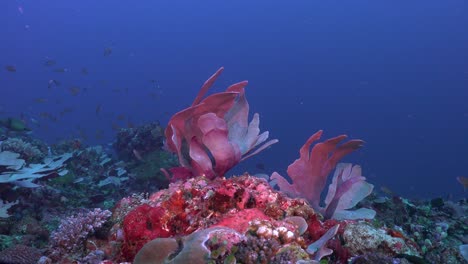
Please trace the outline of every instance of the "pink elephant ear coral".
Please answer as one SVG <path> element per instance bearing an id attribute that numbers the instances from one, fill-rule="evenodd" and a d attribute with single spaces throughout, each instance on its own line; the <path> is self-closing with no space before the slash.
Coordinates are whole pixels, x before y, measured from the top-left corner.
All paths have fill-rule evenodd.
<path id="1" fill-rule="evenodd" d="M 170 120 L 165 132 L 168 149 L 177 154 L 181 166 L 187 170 L 177 169 L 168 170 L 174 173 L 172 180 L 201 175 L 211 178 L 223 176 L 230 169 L 236 165 L 242 160 L 258 153 L 278 141 L 274 140 L 267 141 L 269 134 L 265 132 L 260 134 L 258 114 L 254 114 L 252 121 L 248 124 L 249 106 L 245 96 L 245 88 L 248 82 L 244 81 L 234 84 L 227 88 L 225 92 L 217 93 L 203 98 L 223 70 L 222 67 L 208 79 L 201 88 L 191 106 L 175 114 Z M 166 175 L 170 174 L 165 171 Z"/>
<path id="2" fill-rule="evenodd" d="M 331 228 L 321 237 L 316 241 L 308 246 L 306 252 L 314 256 L 313 262 L 310 263 L 320 263 L 319 261 L 324 257 L 332 254 L 333 250 L 326 247 L 327 242 L 335 236 L 338 231 L 340 225 L 338 224 Z"/>
<path id="3" fill-rule="evenodd" d="M 268 147 L 278 142 L 278 140 L 276 139 L 265 142 L 269 136 L 268 130 L 260 134 L 259 123 L 259 114 L 255 113 L 250 123 L 248 123 L 249 105 L 246 99 L 243 83 L 239 83 L 229 87 L 227 91 L 239 92 L 239 95 L 231 109 L 225 114 L 225 119 L 229 128 L 229 140 L 238 146 L 242 155 L 242 160 L 257 154 Z"/>
<path id="4" fill-rule="evenodd" d="M 373 185 L 366 182 L 366 178 L 362 176 L 361 168 L 358 164 L 354 166 L 349 163 L 341 163 L 337 165 L 332 181 L 332 182 L 329 186 L 325 202 L 324 214 L 325 218 L 333 218 L 338 220 L 349 219 L 347 220 L 362 219 L 374 219 L 376 212 L 373 210 L 365 208 L 361 208 L 357 210 L 349 210 L 357 205 L 357 203 L 361 201 L 366 197 L 372 193 Z"/>
<path id="5" fill-rule="evenodd" d="M 212 162 L 205 149 L 198 149 L 206 154 L 198 153 L 198 155 L 204 157 L 203 163 L 204 162 L 208 165 L 209 169 L 206 169 L 202 172 L 209 178 L 214 178 L 216 175 L 212 172 L 215 172 L 220 175 L 224 175 L 228 170 L 236 165 L 241 160 L 241 153 L 239 147 L 228 139 L 228 128 L 225 120 L 218 117 L 213 113 L 208 113 L 199 118 L 198 124 L 202 132 L 202 144 L 209 150 L 209 154 L 214 158 L 214 169 L 212 166 Z M 195 161 L 195 157 L 193 156 L 191 151 L 190 157 Z"/>
<path id="6" fill-rule="evenodd" d="M 271 179 L 279 186 L 280 190 L 293 197 L 304 197 L 311 205 L 315 209 L 325 213 L 325 208 L 320 207 L 320 197 L 325 187 L 328 176 L 342 158 L 362 146 L 364 142 L 361 140 L 351 140 L 344 143 L 340 144 L 347 136 L 343 135 L 318 143 L 310 149 L 312 144 L 321 138 L 322 131 L 318 131 L 309 138 L 300 150 L 300 158 L 293 162 L 288 168 L 287 173 L 292 180 L 291 184 L 277 172 L 272 173 Z M 362 184 L 354 185 L 361 181 L 363 177 L 361 178 L 357 177 L 353 177 L 344 185 L 337 185 L 334 190 L 336 199 L 329 198 L 331 206 L 326 216 L 333 216 L 332 209 L 350 209 L 345 207 L 351 205 L 352 196 L 349 191 L 364 190 L 355 187 Z M 342 197 L 348 199 L 348 203 L 338 201 Z"/>

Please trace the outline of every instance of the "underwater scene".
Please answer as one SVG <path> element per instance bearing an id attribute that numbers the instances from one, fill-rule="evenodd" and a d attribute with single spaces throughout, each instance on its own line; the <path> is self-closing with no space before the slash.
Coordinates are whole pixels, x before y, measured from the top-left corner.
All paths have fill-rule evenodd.
<path id="1" fill-rule="evenodd" d="M 242 0 L 67 1 L 1 0 L 0 9 L 0 264 L 116 264 L 120 263 L 225 264 L 435 264 L 468 263 L 468 12 L 465 0 L 392 1 Z"/>

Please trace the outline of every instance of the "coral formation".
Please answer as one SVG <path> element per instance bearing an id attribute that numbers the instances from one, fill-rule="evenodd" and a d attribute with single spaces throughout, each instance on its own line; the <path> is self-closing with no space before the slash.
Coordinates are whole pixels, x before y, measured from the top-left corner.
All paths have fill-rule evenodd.
<path id="1" fill-rule="evenodd" d="M 36 164 L 27 164 L 24 160 L 19 158 L 20 154 L 8 151 L 2 151 L 0 154 L 0 184 L 11 184 L 22 187 L 31 188 L 39 187 L 39 185 L 33 183 L 34 180 L 47 177 L 61 176 L 66 174 L 68 172 L 64 168 L 64 163 L 73 156 L 71 153 L 67 153 L 60 156 L 48 157 L 43 160 L 42 163 Z"/>
<path id="2" fill-rule="evenodd" d="M 119 130 L 116 136 L 116 141 L 112 144 L 119 158 L 124 161 L 130 161 L 139 160 L 139 154 L 142 157 L 146 156 L 149 153 L 159 150 L 163 147 L 164 135 L 164 130 L 159 123 L 155 122 L 155 123 L 146 124 L 135 128 L 123 128 Z"/>
<path id="3" fill-rule="evenodd" d="M 372 192 L 373 186 L 365 181 L 365 178 L 361 176 L 361 170 L 359 166 L 353 166 L 350 164 L 339 166 L 335 173 L 332 183 L 329 187 L 325 203 L 325 208 L 320 206 L 322 190 L 324 190 L 328 176 L 342 158 L 362 146 L 363 140 L 351 140 L 339 145 L 347 136 L 343 135 L 315 144 L 309 152 L 310 146 L 321 137 L 323 131 L 318 131 L 309 138 L 300 150 L 300 158 L 289 166 L 287 172 L 293 182 L 291 184 L 284 178 L 276 172 L 272 173 L 271 180 L 284 192 L 293 197 L 305 197 L 313 207 L 313 208 L 323 213 L 326 218 L 356 219 L 371 218 L 376 214 L 370 210 L 361 209 L 354 211 L 347 211 Z"/>
<path id="4" fill-rule="evenodd" d="M 36 263 L 40 257 L 41 255 L 41 251 L 35 248 L 21 245 L 16 245 L 12 247 L 11 247 L 0 252 L 0 263 L 19 264 L 27 264 Z"/>
<path id="5" fill-rule="evenodd" d="M 9 124 L 8 133 L 2 134 L 3 144 L 19 153 L 0 151 L 0 263 L 223 263 L 310 263 L 466 263 L 467 201 L 452 202 L 440 198 L 430 201 L 412 201 L 399 197 L 378 197 L 362 175 L 360 166 L 337 163 L 346 155 L 361 147 L 363 140 L 352 140 L 339 144 L 347 137 L 342 135 L 311 146 L 322 134 L 322 130 L 311 136 L 300 150 L 300 156 L 287 170 L 292 182 L 275 173 L 267 179 L 246 174 L 226 178 L 226 172 L 241 161 L 274 144 L 277 140 L 267 141 L 268 132 L 260 133 L 258 113 L 248 122 L 249 107 L 244 91 L 247 81 L 231 85 L 226 91 L 203 98 L 221 72 L 222 68 L 205 82 L 191 106 L 174 115 L 165 130 L 157 123 L 120 130 L 114 147 L 117 159 L 104 146 L 84 147 L 81 141 L 69 140 L 49 147 L 44 164 L 30 164 L 29 160 L 44 160 L 44 147 L 21 134 L 11 137 L 13 127 L 25 132 L 20 123 Z M 332 169 L 336 169 L 324 201 L 320 199 Z M 168 149 L 176 155 L 165 151 L 163 131 Z M 14 149 L 9 147 L 13 143 L 23 146 Z M 98 206 L 105 209 L 84 210 Z"/>
<path id="6" fill-rule="evenodd" d="M 254 114 L 252 121 L 248 124 L 249 105 L 246 99 L 244 89 L 248 81 L 239 82 L 228 87 L 225 92 L 217 93 L 202 99 L 208 90 L 222 72 L 224 68 L 221 68 L 206 81 L 190 107 L 175 114 L 170 120 L 165 132 L 168 149 L 178 155 L 180 166 L 179 170 L 170 170 L 173 174 L 173 180 L 181 179 L 192 176 L 204 175 L 210 179 L 223 176 L 230 169 L 243 160 L 258 153 L 269 146 L 278 142 L 278 140 L 272 140 L 265 142 L 269 135 L 267 131 L 260 134 L 258 113 Z"/>
<path id="7" fill-rule="evenodd" d="M 42 161 L 46 157 L 47 153 L 46 149 L 41 151 L 38 146 L 36 146 L 31 143 L 27 142 L 20 138 L 8 138 L 2 142 L 0 149 L 2 151 L 8 151 L 18 153 L 20 158 L 24 160 L 28 163 L 37 163 Z"/>
<path id="8" fill-rule="evenodd" d="M 54 263 L 66 261 L 64 259 L 74 256 L 79 259 L 82 253 L 87 246 L 87 238 L 103 225 L 110 216 L 111 212 L 107 210 L 102 210 L 97 208 L 91 211 L 81 212 L 76 215 L 67 218 L 61 221 L 61 223 L 57 230 L 52 233 L 50 237 L 50 252 L 47 257 L 51 259 Z"/>

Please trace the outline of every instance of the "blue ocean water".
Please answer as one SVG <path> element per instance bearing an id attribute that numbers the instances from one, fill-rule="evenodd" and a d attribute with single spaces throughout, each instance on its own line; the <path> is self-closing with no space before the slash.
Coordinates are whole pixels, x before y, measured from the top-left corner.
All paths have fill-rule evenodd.
<path id="1" fill-rule="evenodd" d="M 280 143 L 234 169 L 231 173 L 269 173 L 276 171 L 284 174 L 288 165 L 298 157 L 298 150 L 310 135 L 320 129 L 325 129 L 324 139 L 344 134 L 367 141 L 365 147 L 343 160 L 362 165 L 364 174 L 378 189 L 383 186 L 398 194 L 413 197 L 467 197 L 456 177 L 468 175 L 468 29 L 468 16 L 465 2 L 461 0 L 445 1 L 262 1 L 61 1 L 5 0 L 0 3 L 0 63 L 0 118 L 12 116 L 25 118 L 33 129 L 34 135 L 51 143 L 64 138 L 85 137 L 87 144 L 107 144 L 115 139 L 115 128 L 142 124 L 158 120 L 165 125 L 172 114 L 190 105 L 202 83 L 221 66 L 227 68 L 213 90 L 221 91 L 231 83 L 248 79 L 247 95 L 252 111 L 260 113 L 261 129 L 270 131 L 270 137 L 279 139 Z M 16 73 L 5 70 L 8 65 L 15 66 Z M 55 65 L 45 66 L 46 61 L 55 61 Z M 61 85 L 48 85 L 52 79 Z"/>

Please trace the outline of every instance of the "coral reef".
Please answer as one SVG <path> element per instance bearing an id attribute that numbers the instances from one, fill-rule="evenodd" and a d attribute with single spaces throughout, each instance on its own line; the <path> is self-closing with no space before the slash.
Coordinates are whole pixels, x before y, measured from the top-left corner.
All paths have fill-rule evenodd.
<path id="1" fill-rule="evenodd" d="M 0 146 L 0 151 L 8 151 L 18 153 L 20 158 L 26 161 L 26 163 L 38 163 L 42 161 L 46 157 L 47 153 L 47 149 L 43 146 L 38 146 L 31 143 L 27 142 L 20 138 L 8 138 L 4 140 Z"/>
<path id="2" fill-rule="evenodd" d="M 112 144 L 120 160 L 127 161 L 125 162 L 139 160 L 148 154 L 162 149 L 164 140 L 164 131 L 158 122 L 147 124 L 134 128 L 123 128 L 118 131 L 115 142 Z"/>
<path id="3" fill-rule="evenodd" d="M 467 205 L 466 200 L 455 202 L 437 198 L 430 201 L 414 201 L 398 197 L 377 197 L 372 185 L 366 182 L 358 165 L 337 163 L 346 155 L 361 147 L 363 140 L 351 140 L 340 144 L 347 137 L 343 135 L 312 145 L 322 134 L 322 130 L 311 136 L 300 150 L 300 156 L 287 170 L 292 182 L 275 173 L 268 179 L 245 174 L 226 178 L 226 172 L 241 161 L 263 150 L 278 140 L 267 141 L 268 132 L 260 133 L 258 113 L 248 122 L 249 107 L 244 90 L 246 81 L 229 86 L 226 91 L 203 98 L 221 72 L 222 68 L 205 82 L 191 106 L 174 115 L 165 129 L 156 123 L 120 130 L 114 145 L 117 158 L 104 146 L 85 147 L 77 140 L 64 141 L 50 147 L 24 135 L 26 127 L 18 121 L 4 123 L 0 138 L 10 151 L 0 151 L 0 263 L 132 263 L 301 263 L 306 264 L 329 263 L 466 263 Z M 335 170 L 325 200 L 321 200 L 329 175 Z M 37 159 L 46 163 L 40 164 L 29 163 Z"/>
<path id="4" fill-rule="evenodd" d="M 148 197 L 129 197 L 122 200 L 116 208 L 111 220 L 114 225 L 111 230 L 111 244 L 114 251 L 109 254 L 119 261 L 131 261 L 146 244 L 155 239 L 156 244 L 175 245 L 178 237 L 183 239 L 198 231 L 218 227 L 228 228 L 243 238 L 235 244 L 235 250 L 225 250 L 222 254 L 210 252 L 210 259 L 221 263 L 227 259 L 235 259 L 239 262 L 249 259 L 254 263 L 273 263 L 279 259 L 291 261 L 304 260 L 316 261 L 309 257 L 317 254 L 317 261 L 334 252 L 341 252 L 341 255 L 332 255 L 336 262 L 344 261 L 352 254 L 358 251 L 353 243 L 339 242 L 335 235 L 344 238 L 348 225 L 360 222 L 355 220 L 340 221 L 332 220 L 321 222 L 320 218 L 304 200 L 288 198 L 283 194 L 272 189 L 265 179 L 257 178 L 246 174 L 227 179 L 219 178 L 212 181 L 203 176 L 170 184 L 169 188 L 159 191 Z M 390 247 L 382 250 L 383 255 L 392 256 L 404 252 L 392 251 Z M 402 248 L 412 248 L 413 244 L 398 240 Z M 369 225 L 369 230 L 378 233 L 385 233 L 387 229 L 377 229 Z M 381 240 L 389 244 L 396 239 L 388 235 Z M 216 249 L 221 246 L 207 243 Z M 172 246 L 168 246 L 169 251 L 175 250 Z M 259 247 L 269 249 L 263 252 Z M 322 243 L 313 243 L 321 240 L 323 236 Z M 146 259 L 149 253 L 144 253 Z"/>
<path id="5" fill-rule="evenodd" d="M 76 215 L 67 218 L 61 221 L 61 223 L 57 230 L 52 233 L 50 237 L 50 252 L 47 257 L 55 263 L 64 261 L 64 259 L 81 259 L 83 252 L 86 252 L 87 244 L 87 238 L 103 225 L 110 216 L 111 212 L 97 208 L 91 211 L 81 212 Z"/>
<path id="6" fill-rule="evenodd" d="M 20 154 L 8 151 L 2 151 L 0 154 L 0 184 L 12 184 L 20 187 L 33 188 L 40 186 L 32 182 L 35 180 L 42 178 L 58 177 L 68 173 L 64 168 L 64 163 L 71 158 L 72 154 L 71 153 L 67 153 L 60 156 L 47 157 L 40 164 L 27 164 L 24 160 L 19 158 Z"/>
<path id="7" fill-rule="evenodd" d="M 11 247 L 0 252 L 0 263 L 19 264 L 27 264 L 36 263 L 39 259 L 41 255 L 41 251 L 35 248 L 21 245 L 16 245 L 12 247 Z"/>
<path id="8" fill-rule="evenodd" d="M 13 206 L 18 203 L 17 201 L 13 202 L 5 202 L 2 200 L 0 200 L 0 218 L 6 218 L 10 216 L 8 213 L 8 209 L 12 207 Z"/>
<path id="9" fill-rule="evenodd" d="M 468 213 L 468 204 L 465 199 L 456 202 L 439 198 L 427 201 L 412 201 L 394 195 L 392 198 L 380 197 L 373 200 L 373 207 L 377 212 L 377 216 L 378 224 L 388 228 L 387 233 L 395 237 L 403 238 L 417 245 L 420 249 L 420 255 L 430 263 L 460 263 L 461 255 L 457 247 L 468 242 L 466 235 L 468 231 L 467 217 Z"/>

